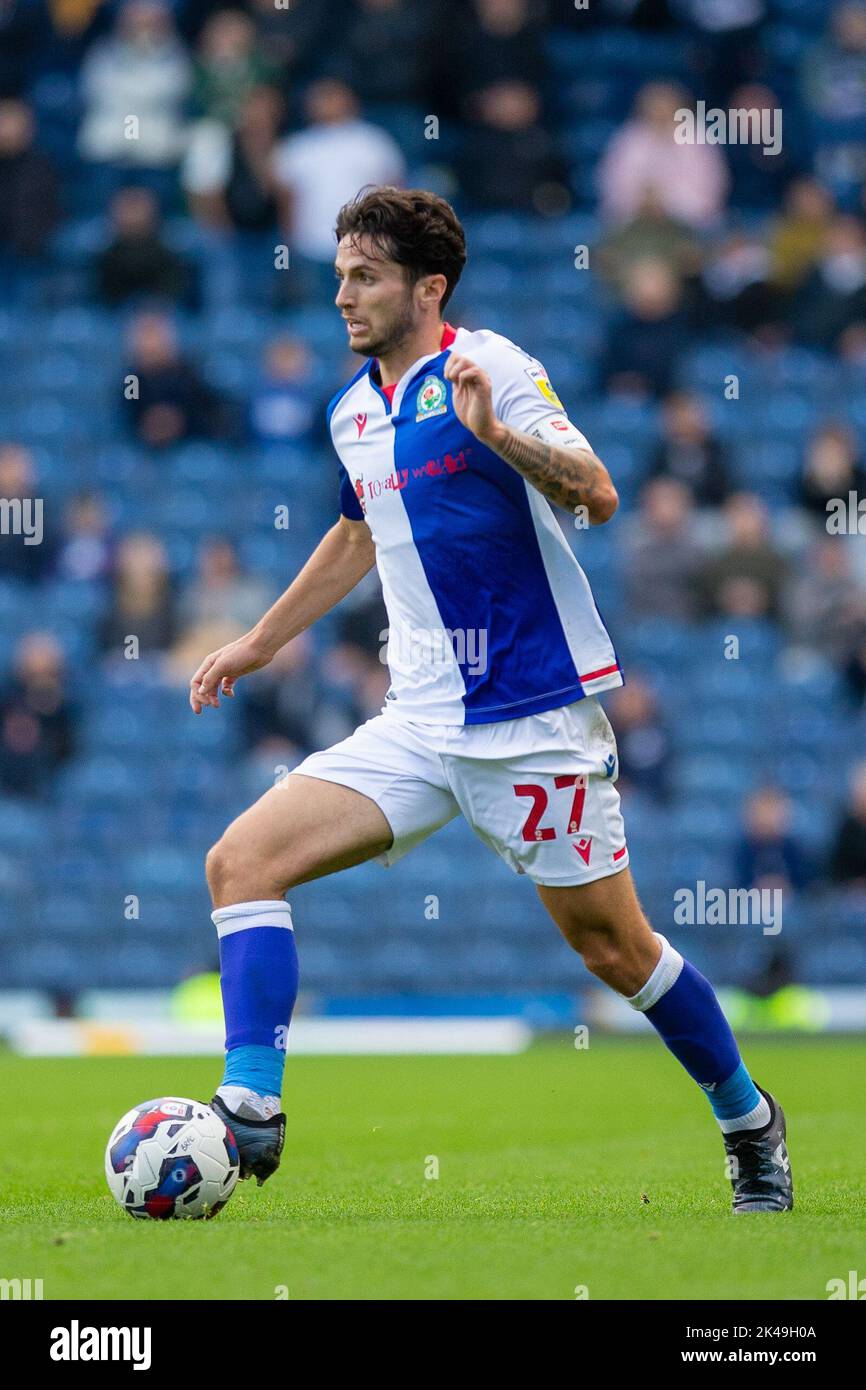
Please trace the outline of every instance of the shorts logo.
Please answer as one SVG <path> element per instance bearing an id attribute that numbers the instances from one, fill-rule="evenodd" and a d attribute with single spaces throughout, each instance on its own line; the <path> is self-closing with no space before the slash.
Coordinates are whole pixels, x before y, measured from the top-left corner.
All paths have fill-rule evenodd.
<path id="1" fill-rule="evenodd" d="M 604 777 L 607 779 L 613 778 L 616 770 L 616 754 L 610 754 L 605 760 L 603 765 L 604 769 Z"/>
<path id="2" fill-rule="evenodd" d="M 592 836 L 585 836 L 573 843 L 573 847 L 586 865 L 589 866 L 592 842 Z"/>
<path id="3" fill-rule="evenodd" d="M 565 409 L 563 404 L 554 390 L 546 373 L 540 365 L 526 370 L 526 374 L 534 384 L 543 397 L 557 409 L 561 411 Z"/>
<path id="4" fill-rule="evenodd" d="M 447 393 L 445 385 L 440 378 L 434 375 L 429 375 L 424 380 L 418 392 L 416 400 L 416 423 L 443 414 L 447 412 Z"/>

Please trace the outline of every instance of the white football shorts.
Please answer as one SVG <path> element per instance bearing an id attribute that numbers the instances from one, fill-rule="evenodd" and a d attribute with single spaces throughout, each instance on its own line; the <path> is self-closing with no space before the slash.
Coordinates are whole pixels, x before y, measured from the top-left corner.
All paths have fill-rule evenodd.
<path id="1" fill-rule="evenodd" d="M 530 716 L 481 725 L 455 726 L 416 722 L 391 714 L 387 707 L 344 740 L 303 760 L 291 772 L 348 786 L 370 797 L 385 814 L 394 834 L 392 846 L 378 858 L 386 868 L 461 812 L 479 837 L 515 871 L 544 886 L 580 885 L 619 872 L 629 863 L 619 796 L 614 784 L 618 773 L 616 742 L 610 722 L 596 697 L 587 697 L 562 707 Z"/>

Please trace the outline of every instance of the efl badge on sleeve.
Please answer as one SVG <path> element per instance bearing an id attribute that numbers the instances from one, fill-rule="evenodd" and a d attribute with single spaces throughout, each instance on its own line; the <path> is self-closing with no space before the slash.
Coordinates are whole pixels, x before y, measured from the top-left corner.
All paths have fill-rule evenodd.
<path id="1" fill-rule="evenodd" d="M 526 374 L 534 384 L 543 397 L 558 410 L 564 410 L 564 406 L 552 386 L 544 370 L 540 365 L 526 370 Z"/>

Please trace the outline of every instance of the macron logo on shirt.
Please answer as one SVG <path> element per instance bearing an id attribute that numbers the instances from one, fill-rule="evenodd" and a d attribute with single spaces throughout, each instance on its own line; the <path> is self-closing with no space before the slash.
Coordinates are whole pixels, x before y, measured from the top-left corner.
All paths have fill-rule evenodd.
<path id="1" fill-rule="evenodd" d="M 366 412 L 359 412 L 353 416 L 353 419 L 358 431 L 358 440 L 362 437 L 364 430 L 366 426 L 368 417 Z"/>

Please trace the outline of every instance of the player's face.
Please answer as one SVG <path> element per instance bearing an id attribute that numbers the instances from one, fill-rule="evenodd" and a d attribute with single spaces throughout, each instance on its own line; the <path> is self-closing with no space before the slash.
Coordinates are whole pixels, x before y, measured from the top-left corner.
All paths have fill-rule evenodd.
<path id="1" fill-rule="evenodd" d="M 344 237 L 338 248 L 335 264 L 339 287 L 335 302 L 346 322 L 350 349 L 366 357 L 382 357 L 395 350 L 417 327 L 418 312 L 413 288 L 408 285 L 403 268 L 376 255 L 362 237 L 358 243 Z"/>

